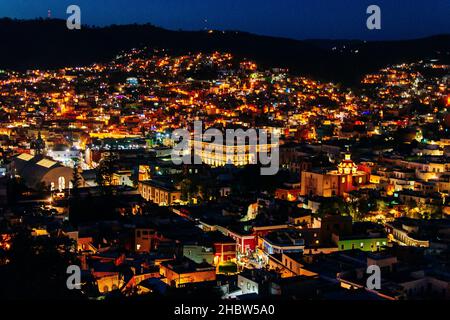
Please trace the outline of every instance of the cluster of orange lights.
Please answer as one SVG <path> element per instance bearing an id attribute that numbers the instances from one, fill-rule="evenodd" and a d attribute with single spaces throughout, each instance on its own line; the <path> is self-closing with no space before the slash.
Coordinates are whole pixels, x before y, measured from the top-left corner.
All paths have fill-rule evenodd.
<path id="1" fill-rule="evenodd" d="M 11 246 L 11 242 L 12 240 L 10 235 L 6 234 L 2 234 L 1 236 L 0 234 L 0 248 L 4 250 L 9 250 Z"/>

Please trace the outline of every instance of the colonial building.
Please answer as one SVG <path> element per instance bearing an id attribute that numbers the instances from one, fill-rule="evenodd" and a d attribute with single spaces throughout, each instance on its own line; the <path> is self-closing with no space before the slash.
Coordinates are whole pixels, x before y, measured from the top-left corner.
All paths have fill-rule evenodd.
<path id="1" fill-rule="evenodd" d="M 367 183 L 369 175 L 364 171 L 358 170 L 358 166 L 351 160 L 351 156 L 347 152 L 343 161 L 338 166 L 337 170 L 327 171 L 329 172 L 317 171 L 303 171 L 301 177 L 301 190 L 300 194 L 303 196 L 319 196 L 326 197 L 341 196 L 345 193 L 358 189 L 359 186 Z"/>
<path id="2" fill-rule="evenodd" d="M 160 273 L 164 280 L 167 284 L 173 287 L 179 287 L 184 285 L 188 283 L 192 283 L 208 281 L 212 281 L 216 280 L 216 268 L 208 263 L 203 263 L 199 264 L 187 258 L 183 257 L 182 259 L 178 260 L 165 261 L 160 264 Z"/>
<path id="3" fill-rule="evenodd" d="M 154 180 L 149 180 L 147 181 L 140 181 L 138 187 L 140 195 L 146 200 L 155 203 L 159 205 L 171 205 L 178 201 L 180 201 L 181 197 L 181 191 L 176 189 L 173 185 Z"/>
<path id="4" fill-rule="evenodd" d="M 73 175 L 73 169 L 62 165 L 41 155 L 34 156 L 26 153 L 23 153 L 13 159 L 14 174 L 23 178 L 27 186 L 33 189 L 39 189 L 43 187 L 48 188 L 51 190 L 60 190 L 60 191 L 73 187 L 71 182 Z M 84 185 L 84 181 L 81 181 L 81 185 Z"/>
<path id="5" fill-rule="evenodd" d="M 256 163 L 261 153 L 265 154 L 269 156 L 272 150 L 277 147 L 277 143 L 266 142 L 249 140 L 250 142 L 243 144 L 237 144 L 229 145 L 222 143 L 199 141 L 191 140 L 190 143 L 194 155 L 199 157 L 203 163 L 215 167 L 223 166 L 230 164 L 237 166 L 243 166 Z"/>

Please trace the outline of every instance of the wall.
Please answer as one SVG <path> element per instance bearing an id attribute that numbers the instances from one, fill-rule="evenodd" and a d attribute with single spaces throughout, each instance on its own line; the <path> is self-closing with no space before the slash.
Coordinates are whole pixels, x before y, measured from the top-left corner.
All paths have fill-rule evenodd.
<path id="1" fill-rule="evenodd" d="M 183 284 L 216 280 L 216 276 L 215 269 L 211 270 L 202 271 L 194 272 L 179 274 L 170 269 L 163 265 L 160 265 L 160 274 L 166 277 L 166 283 L 171 286 L 175 286 L 177 287 Z"/>
<path id="2" fill-rule="evenodd" d="M 340 250 L 344 250 L 359 249 L 363 251 L 377 251 L 377 247 L 381 251 L 383 246 L 387 244 L 387 238 L 371 238 L 369 239 L 359 239 L 343 240 L 339 240 L 337 244 L 339 249 Z M 363 244 L 363 246 L 360 245 Z"/>

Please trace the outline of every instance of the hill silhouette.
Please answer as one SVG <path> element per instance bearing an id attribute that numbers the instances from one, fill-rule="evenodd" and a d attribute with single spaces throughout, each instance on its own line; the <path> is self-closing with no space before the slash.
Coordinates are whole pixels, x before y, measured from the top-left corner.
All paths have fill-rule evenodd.
<path id="1" fill-rule="evenodd" d="M 440 35 L 416 40 L 367 42 L 355 40 L 297 40 L 256 35 L 244 32 L 228 31 L 215 31 L 211 33 L 204 31 L 174 31 L 156 27 L 150 24 L 138 25 L 114 25 L 106 27 L 83 26 L 81 30 L 67 30 L 65 20 L 53 19 L 19 20 L 4 18 L 0 20 L 1 49 L 0 54 L 0 68 L 20 70 L 39 68 L 49 69 L 70 66 L 86 65 L 95 62 L 107 61 L 120 51 L 136 47 L 147 46 L 168 49 L 175 53 L 198 52 L 208 52 L 217 50 L 230 52 L 237 56 L 253 59 L 266 67 L 288 67 L 292 72 L 320 79 L 352 84 L 359 80 L 362 75 L 393 63 L 413 61 L 418 59 L 439 58 L 446 62 L 450 61 L 450 35 Z"/>

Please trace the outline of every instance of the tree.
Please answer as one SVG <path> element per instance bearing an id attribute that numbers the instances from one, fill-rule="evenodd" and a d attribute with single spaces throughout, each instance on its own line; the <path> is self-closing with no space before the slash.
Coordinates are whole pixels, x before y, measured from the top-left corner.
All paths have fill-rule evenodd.
<path id="1" fill-rule="evenodd" d="M 112 190 L 109 188 L 112 184 L 113 180 L 113 175 L 115 172 L 115 166 L 118 159 L 117 154 L 110 152 L 100 161 L 99 165 L 96 169 L 96 181 L 98 185 L 102 188 L 102 193 L 108 193 L 108 190 Z"/>
<path id="2" fill-rule="evenodd" d="M 29 231 L 24 228 L 17 231 L 14 236 L 11 244 L 11 248 L 6 253 L 8 261 L 6 265 L 0 267 L 0 273 L 2 280 L 2 284 L 0 287 L 0 296 L 15 299 L 81 299 L 82 297 L 79 290 L 69 290 L 66 285 L 67 277 L 66 271 L 69 265 L 79 265 L 75 252 L 73 240 L 65 237 L 32 237 Z"/>
<path id="3" fill-rule="evenodd" d="M 79 162 L 77 161 L 75 161 L 72 178 L 71 183 L 72 181 L 72 195 L 74 198 L 78 197 L 79 193 L 79 189 L 81 185 L 81 182 L 82 178 L 80 173 L 80 169 Z"/>
<path id="4" fill-rule="evenodd" d="M 7 187 L 8 191 L 7 194 L 9 203 L 14 203 L 19 199 L 23 192 L 27 191 L 28 189 L 25 183 L 22 178 L 19 178 L 15 177 L 7 180 Z"/>
<path id="5" fill-rule="evenodd" d="M 72 178 L 71 183 L 72 181 L 72 190 L 71 195 L 69 199 L 69 216 L 71 216 L 72 211 L 78 211 L 81 203 L 80 202 L 80 195 L 79 188 L 81 185 L 81 178 L 82 180 L 80 173 L 79 162 L 75 161 Z"/>
<path id="6" fill-rule="evenodd" d="M 36 191 L 40 194 L 45 194 L 49 192 L 50 191 L 50 187 L 43 181 L 41 181 L 36 184 Z"/>
<path id="7" fill-rule="evenodd" d="M 348 207 L 342 198 L 338 197 L 334 197 L 336 198 L 330 198 L 325 200 L 321 203 L 318 211 L 318 215 L 320 216 L 324 216 L 328 214 L 335 215 L 348 215 L 349 213 Z"/>
<path id="8" fill-rule="evenodd" d="M 191 200 L 193 196 L 196 191 L 196 188 L 191 178 L 186 178 L 182 180 L 180 184 L 181 188 L 181 196 L 182 200 L 187 201 L 191 201 Z"/>

